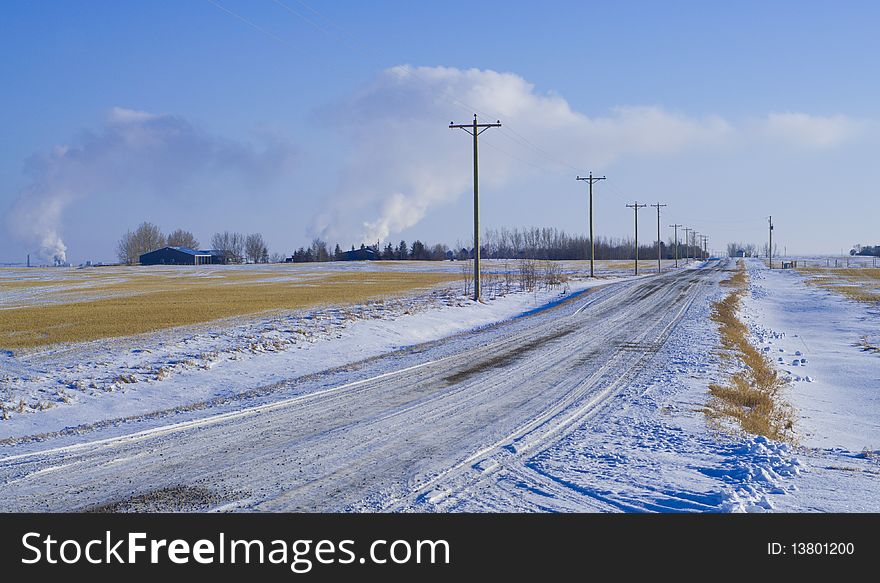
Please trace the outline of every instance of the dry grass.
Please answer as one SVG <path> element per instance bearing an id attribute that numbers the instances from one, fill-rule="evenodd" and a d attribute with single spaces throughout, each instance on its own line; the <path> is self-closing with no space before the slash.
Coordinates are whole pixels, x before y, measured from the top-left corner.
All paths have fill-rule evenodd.
<path id="1" fill-rule="evenodd" d="M 0 348 L 16 350 L 64 342 L 79 342 L 111 337 L 129 336 L 174 327 L 198 324 L 221 319 L 276 310 L 291 310 L 321 305 L 358 303 L 374 298 L 396 295 L 454 280 L 457 275 L 443 273 L 393 272 L 348 272 L 322 274 L 321 278 L 289 281 L 255 282 L 243 277 L 245 283 L 201 278 L 183 280 L 173 289 L 153 290 L 153 283 L 161 287 L 168 282 L 142 283 L 147 292 L 95 300 L 0 310 Z M 138 284 L 127 282 L 119 285 L 129 286 Z"/>
<path id="2" fill-rule="evenodd" d="M 880 354 L 880 346 L 875 345 L 870 343 L 867 337 L 862 337 L 859 342 L 854 345 L 859 348 L 863 351 L 878 354 Z"/>
<path id="3" fill-rule="evenodd" d="M 21 279 L 17 280 L 11 279 L 9 280 L 0 280 L 0 289 L 9 289 L 32 288 L 47 287 L 67 285 L 75 282 L 71 280 L 52 280 L 30 279 Z"/>
<path id="4" fill-rule="evenodd" d="M 739 261 L 736 272 L 721 284 L 734 289 L 725 297 L 714 304 L 711 319 L 718 325 L 722 348 L 725 354 L 740 361 L 746 368 L 733 373 L 726 384 L 713 384 L 708 388 L 712 397 L 704 410 L 705 414 L 712 420 L 728 419 L 736 421 L 744 431 L 774 439 L 789 440 L 793 438 L 793 418 L 790 408 L 781 398 L 781 391 L 785 384 L 769 360 L 748 341 L 748 328 L 737 316 L 742 296 L 747 288 L 748 278 L 743 262 Z"/>
<path id="5" fill-rule="evenodd" d="M 811 284 L 824 289 L 838 293 L 852 300 L 869 303 L 880 302 L 880 268 L 834 268 L 806 267 L 797 270 L 807 276 L 807 283 Z"/>

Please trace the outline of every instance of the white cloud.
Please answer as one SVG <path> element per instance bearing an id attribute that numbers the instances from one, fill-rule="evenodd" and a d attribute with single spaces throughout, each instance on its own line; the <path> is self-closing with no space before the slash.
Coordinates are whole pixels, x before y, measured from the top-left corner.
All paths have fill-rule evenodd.
<path id="1" fill-rule="evenodd" d="M 794 112 L 769 114 L 763 124 L 763 133 L 771 139 L 798 146 L 804 146 L 814 148 L 830 148 L 839 146 L 855 137 L 860 133 L 862 128 L 860 123 L 844 115 L 824 116 L 818 116 Z"/>
<path id="2" fill-rule="evenodd" d="M 556 164 L 561 170 L 572 171 L 568 164 L 596 171 L 627 156 L 667 156 L 693 148 L 723 143 L 733 130 L 726 121 L 717 116 L 692 117 L 657 107 L 618 107 L 605 116 L 590 116 L 573 110 L 567 100 L 553 93 L 537 93 L 534 86 L 518 75 L 490 70 L 399 66 L 384 71 L 373 84 L 328 113 L 345 131 L 352 145 L 352 158 L 344 168 L 338 195 L 312 223 L 314 234 L 330 239 L 349 239 L 358 234 L 364 243 L 384 239 L 418 223 L 433 207 L 453 201 L 471 186 L 469 142 L 464 135 L 444 127 L 445 120 L 468 121 L 473 111 L 486 113 L 482 121 L 502 120 L 503 128 L 485 133 L 481 139 L 510 154 L 506 156 L 486 150 L 481 160 L 481 181 L 488 186 L 504 186 L 524 177 L 534 169 L 518 160 L 535 160 L 535 149 L 523 142 L 522 135 L 539 149 L 564 154 L 562 162 L 538 158 L 540 164 Z"/>
<path id="3" fill-rule="evenodd" d="M 119 124 L 140 123 L 160 118 L 160 115 L 148 112 L 118 107 L 113 107 L 109 112 L 107 118 L 109 123 Z"/>

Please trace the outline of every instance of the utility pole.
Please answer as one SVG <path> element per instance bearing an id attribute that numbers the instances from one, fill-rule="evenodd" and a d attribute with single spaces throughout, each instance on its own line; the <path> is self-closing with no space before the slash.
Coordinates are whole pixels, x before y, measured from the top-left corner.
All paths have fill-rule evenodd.
<path id="1" fill-rule="evenodd" d="M 474 186 L 474 290 L 474 300 L 479 302 L 481 293 L 480 280 L 480 252 L 479 229 L 479 206 L 478 183 L 478 136 L 489 128 L 501 126 L 500 120 L 495 123 L 478 123 L 477 116 L 475 113 L 472 124 L 455 124 L 451 121 L 448 128 L 453 129 L 462 129 L 473 136 L 473 158 L 474 166 L 473 170 Z"/>
<path id="2" fill-rule="evenodd" d="M 772 242 L 773 228 L 772 216 L 769 216 L 769 245 L 768 249 L 769 267 L 772 271 L 773 267 L 772 259 L 773 257 L 773 244 Z"/>
<path id="3" fill-rule="evenodd" d="M 652 207 L 656 207 L 657 211 L 657 248 L 658 274 L 662 273 L 661 272 L 661 242 L 660 211 L 661 207 L 667 206 L 666 204 L 662 204 L 658 203 L 651 205 Z"/>
<path id="4" fill-rule="evenodd" d="M 690 245 L 689 232 L 693 231 L 691 228 L 687 228 L 683 228 L 685 233 L 686 251 L 685 255 L 686 265 L 689 265 L 690 251 L 689 249 Z"/>
<path id="5" fill-rule="evenodd" d="M 591 171 L 588 177 L 583 177 L 577 176 L 575 180 L 582 181 L 588 181 L 589 187 L 589 211 L 590 223 L 589 227 L 590 249 L 590 277 L 594 278 L 594 266 L 595 250 L 593 228 L 593 183 L 602 180 L 606 180 L 605 176 L 593 178 L 592 172 Z"/>
<path id="6" fill-rule="evenodd" d="M 709 257 L 707 244 L 708 240 L 708 236 L 704 235 L 702 235 L 703 245 L 703 259 L 708 261 L 708 257 Z"/>
<path id="7" fill-rule="evenodd" d="M 638 209 L 647 207 L 647 204 L 640 204 L 636 201 L 633 205 L 628 204 L 624 205 L 629 208 L 633 208 L 635 217 L 635 275 L 638 275 L 638 258 L 639 254 L 638 237 Z"/>
<path id="8" fill-rule="evenodd" d="M 669 225 L 670 228 L 674 228 L 675 252 L 675 267 L 678 268 L 679 250 L 679 242 L 677 232 L 677 228 L 684 226 L 680 224 Z"/>
<path id="9" fill-rule="evenodd" d="M 697 247 L 698 249 L 697 239 L 699 238 L 699 234 L 698 232 L 694 230 L 691 234 L 692 240 L 692 247 L 693 257 L 696 262 L 697 259 Z"/>

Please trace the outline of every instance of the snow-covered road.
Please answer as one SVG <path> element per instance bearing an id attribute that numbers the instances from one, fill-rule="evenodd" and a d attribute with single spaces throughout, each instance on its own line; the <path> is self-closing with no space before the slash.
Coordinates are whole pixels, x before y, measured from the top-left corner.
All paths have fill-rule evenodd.
<path id="1" fill-rule="evenodd" d="M 198 500 L 210 500 L 213 506 L 259 510 L 417 510 L 469 489 L 499 469 L 523 464 L 528 456 L 562 440 L 639 376 L 694 301 L 705 302 L 721 275 L 719 269 L 708 268 L 610 284 L 543 312 L 363 363 L 353 368 L 307 380 L 296 396 L 117 437 L 52 449 L 49 442 L 41 443 L 39 451 L 0 458 L 0 480 L 3 484 L 2 510 L 77 510 L 128 500 L 160 500 L 153 508 L 200 508 Z"/>

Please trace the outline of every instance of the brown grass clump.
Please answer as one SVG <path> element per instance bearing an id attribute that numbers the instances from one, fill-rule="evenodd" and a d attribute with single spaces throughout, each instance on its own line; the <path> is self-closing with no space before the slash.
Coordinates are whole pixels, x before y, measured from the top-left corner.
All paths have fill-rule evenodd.
<path id="1" fill-rule="evenodd" d="M 880 346 L 874 345 L 870 343 L 867 337 L 862 337 L 859 342 L 854 345 L 862 350 L 862 351 L 880 354 Z"/>
<path id="2" fill-rule="evenodd" d="M 174 327 L 198 324 L 233 317 L 277 310 L 291 310 L 323 305 L 359 303 L 370 299 L 397 295 L 451 281 L 457 275 L 445 273 L 403 272 L 347 272 L 323 274 L 321 278 L 286 281 L 232 283 L 222 280 L 201 280 L 169 290 L 159 290 L 102 299 L 0 310 L 0 348 L 16 350 L 64 342 L 79 342 L 111 337 L 130 336 Z"/>
<path id="3" fill-rule="evenodd" d="M 741 304 L 741 299 L 747 288 L 748 278 L 743 262 L 739 261 L 736 273 L 720 283 L 733 289 L 728 295 L 714 304 L 711 318 L 718 326 L 724 353 L 742 362 L 745 368 L 734 373 L 726 384 L 711 384 L 708 389 L 712 397 L 703 412 L 712 420 L 729 419 L 736 421 L 744 431 L 773 439 L 792 440 L 793 418 L 789 405 L 781 400 L 781 391 L 785 384 L 769 360 L 748 341 L 748 327 L 736 317 Z"/>

